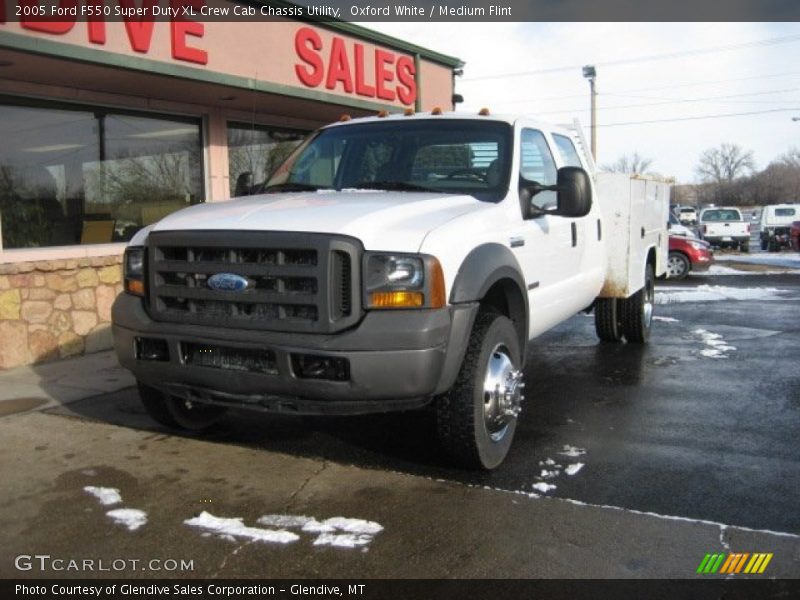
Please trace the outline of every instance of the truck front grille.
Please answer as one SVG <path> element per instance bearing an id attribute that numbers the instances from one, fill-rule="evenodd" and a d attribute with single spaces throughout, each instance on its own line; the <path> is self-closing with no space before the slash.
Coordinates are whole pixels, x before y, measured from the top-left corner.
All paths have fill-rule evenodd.
<path id="1" fill-rule="evenodd" d="M 154 232 L 148 238 L 149 311 L 154 320 L 226 327 L 237 327 L 281 331 L 326 333 L 341 330 L 354 324 L 360 316 L 358 273 L 351 266 L 358 265 L 362 249 L 357 240 L 343 236 L 276 232 L 206 231 Z M 232 275 L 243 289 L 221 289 L 212 276 Z"/>

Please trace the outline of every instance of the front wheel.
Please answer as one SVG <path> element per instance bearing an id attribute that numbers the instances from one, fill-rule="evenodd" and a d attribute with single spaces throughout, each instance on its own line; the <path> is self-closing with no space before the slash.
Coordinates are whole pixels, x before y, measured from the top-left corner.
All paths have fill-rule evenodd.
<path id="1" fill-rule="evenodd" d="M 688 258 L 683 254 L 679 252 L 670 252 L 668 256 L 667 269 L 668 278 L 673 279 L 683 279 L 687 277 L 691 267 Z"/>
<path id="2" fill-rule="evenodd" d="M 453 388 L 436 400 L 436 417 L 438 438 L 443 448 L 452 459 L 461 466 L 489 470 L 499 466 L 509 451 L 514 435 L 521 406 L 523 385 L 521 372 L 522 356 L 518 335 L 511 320 L 495 312 L 480 312 L 475 321 L 462 365 Z"/>
<path id="3" fill-rule="evenodd" d="M 645 270 L 645 282 L 643 288 L 630 297 L 621 301 L 621 322 L 624 335 L 628 343 L 646 343 L 649 339 L 652 325 L 654 305 L 654 275 L 652 265 L 648 264 Z"/>
<path id="4" fill-rule="evenodd" d="M 219 421 L 226 412 L 227 408 L 201 403 L 193 402 L 165 393 L 145 384 L 138 382 L 139 393 L 141 401 L 147 412 L 154 420 L 163 425 L 172 428 L 178 428 L 198 433 L 208 429 Z"/>

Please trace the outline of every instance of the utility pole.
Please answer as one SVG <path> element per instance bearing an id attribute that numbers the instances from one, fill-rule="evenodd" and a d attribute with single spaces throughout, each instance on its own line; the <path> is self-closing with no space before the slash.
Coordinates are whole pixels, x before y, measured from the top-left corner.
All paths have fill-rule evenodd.
<path id="1" fill-rule="evenodd" d="M 590 127 L 591 133 L 591 151 L 594 160 L 597 161 L 597 143 L 596 98 L 597 94 L 596 89 L 596 68 L 592 65 L 583 66 L 583 77 L 589 80 L 590 86 L 591 112 L 591 123 Z"/>

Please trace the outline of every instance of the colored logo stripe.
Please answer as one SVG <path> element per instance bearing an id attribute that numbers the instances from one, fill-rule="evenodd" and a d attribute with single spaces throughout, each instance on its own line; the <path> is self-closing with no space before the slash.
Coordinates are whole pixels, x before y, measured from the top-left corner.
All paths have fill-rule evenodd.
<path id="1" fill-rule="evenodd" d="M 712 554 L 708 553 L 704 557 L 697 569 L 696 573 L 709 574 L 713 574 L 718 572 L 722 574 L 736 574 L 740 573 L 751 574 L 760 574 L 764 572 L 767 566 L 773 557 L 773 553 L 732 553 L 728 554 L 716 553 Z"/>

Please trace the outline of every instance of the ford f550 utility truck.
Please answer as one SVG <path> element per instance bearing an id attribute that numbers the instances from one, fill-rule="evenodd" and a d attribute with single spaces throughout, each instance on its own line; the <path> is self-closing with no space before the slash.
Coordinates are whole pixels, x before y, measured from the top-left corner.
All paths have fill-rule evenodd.
<path id="1" fill-rule="evenodd" d="M 230 201 L 194 206 L 171 215 L 140 232 L 131 241 L 124 258 L 125 291 L 113 306 L 113 334 L 120 362 L 137 376 L 142 401 L 151 416 L 162 424 L 197 430 L 210 426 L 230 407 L 297 414 L 357 414 L 433 407 L 441 446 L 458 464 L 489 470 L 499 465 L 508 452 L 523 405 L 523 373 L 528 341 L 581 311 L 594 309 L 598 337 L 609 342 L 646 343 L 652 323 L 655 277 L 666 270 L 668 185 L 620 174 L 592 177 L 593 167 L 583 140 L 572 131 L 529 119 L 431 113 L 344 120 L 321 129 L 306 139 L 255 195 Z"/>

